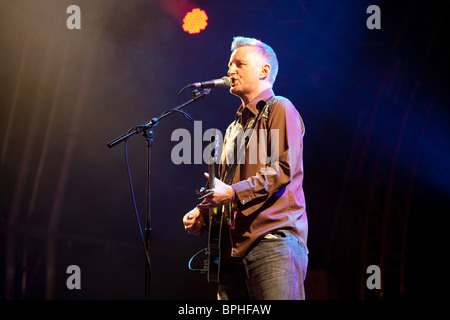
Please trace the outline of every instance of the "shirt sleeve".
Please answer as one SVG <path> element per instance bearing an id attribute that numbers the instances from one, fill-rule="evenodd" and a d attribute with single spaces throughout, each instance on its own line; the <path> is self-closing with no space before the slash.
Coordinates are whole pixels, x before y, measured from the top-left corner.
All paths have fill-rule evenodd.
<path id="1" fill-rule="evenodd" d="M 260 167 L 256 174 L 244 180 L 231 185 L 235 192 L 238 199 L 239 209 L 244 215 L 248 215 L 261 208 L 268 199 L 288 185 L 293 178 L 294 172 L 301 162 L 303 143 L 304 126 L 301 118 L 298 112 L 288 99 L 282 98 L 271 109 L 267 123 L 267 151 L 275 150 L 277 155 L 270 154 L 270 162 Z"/>

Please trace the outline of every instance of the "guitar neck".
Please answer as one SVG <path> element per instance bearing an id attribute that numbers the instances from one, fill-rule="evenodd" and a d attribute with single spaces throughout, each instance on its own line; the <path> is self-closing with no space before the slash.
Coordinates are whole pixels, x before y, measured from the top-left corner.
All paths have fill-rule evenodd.
<path id="1" fill-rule="evenodd" d="M 208 172 L 209 176 L 208 180 L 209 188 L 211 188 L 211 189 L 215 188 L 215 164 L 213 163 L 208 165 Z"/>
<path id="2" fill-rule="evenodd" d="M 218 150 L 220 146 L 219 144 L 220 142 L 218 138 L 218 132 L 214 130 L 214 134 L 211 137 L 210 142 L 211 140 L 210 149 L 210 161 L 208 164 L 208 170 L 209 178 L 208 180 L 209 184 L 209 188 L 211 189 L 215 188 L 215 163 L 217 159 L 218 155 Z"/>

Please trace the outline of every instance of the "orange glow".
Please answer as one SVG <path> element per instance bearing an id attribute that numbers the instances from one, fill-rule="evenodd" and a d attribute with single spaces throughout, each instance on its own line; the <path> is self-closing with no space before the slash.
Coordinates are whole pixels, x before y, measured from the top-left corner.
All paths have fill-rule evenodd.
<path id="1" fill-rule="evenodd" d="M 206 12 L 198 8 L 196 8 L 186 14 L 183 20 L 183 24 L 182 26 L 184 31 L 189 33 L 190 34 L 199 33 L 200 31 L 205 29 L 207 25 L 208 16 L 207 16 Z"/>

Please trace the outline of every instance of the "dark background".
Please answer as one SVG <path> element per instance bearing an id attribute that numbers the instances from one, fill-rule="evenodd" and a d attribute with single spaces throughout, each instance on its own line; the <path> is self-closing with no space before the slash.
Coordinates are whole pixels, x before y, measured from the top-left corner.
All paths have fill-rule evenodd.
<path id="1" fill-rule="evenodd" d="M 448 1 L 259 1 L 71 0 L 1 0 L 0 5 L 0 139 L 1 143 L 0 296 L 4 299 L 144 299 L 144 254 L 128 182 L 123 143 L 109 150 L 106 143 L 176 105 L 178 92 L 188 83 L 218 78 L 226 74 L 232 38 L 238 35 L 258 38 L 272 46 L 278 55 L 280 70 L 273 91 L 289 98 L 301 113 L 307 129 L 304 140 L 305 190 L 309 223 L 309 271 L 306 283 L 308 299 L 386 299 L 439 297 L 447 275 L 446 218 L 449 212 L 449 121 L 450 7 Z M 197 203 L 194 190 L 204 185 L 205 164 L 173 164 L 170 151 L 179 142 L 170 140 L 173 131 L 182 127 L 193 133 L 193 123 L 176 113 L 154 127 L 155 135 L 152 151 L 152 271 L 151 298 L 159 300 L 184 299 L 215 299 L 215 288 L 200 274 L 189 271 L 186 264 L 193 254 L 206 246 L 206 236 L 198 238 L 186 234 L 180 219 Z M 202 129 L 218 128 L 224 132 L 241 102 L 222 88 L 214 88 L 208 96 L 185 109 L 195 120 L 202 121 Z M 146 141 L 138 134 L 128 140 L 129 159 L 141 224 L 145 224 Z M 197 6 L 209 15 L 207 29 L 192 36 L 181 28 L 184 14 Z M 81 30 L 68 30 L 66 8 L 73 3 L 81 8 Z M 381 30 L 368 30 L 366 8 L 373 3 L 381 8 Z M 366 268 L 377 264 L 381 271 L 382 290 L 368 290 Z M 77 264 L 81 269 L 81 290 L 68 290 L 66 267 Z M 192 97 L 189 89 L 181 95 L 182 102 Z"/>

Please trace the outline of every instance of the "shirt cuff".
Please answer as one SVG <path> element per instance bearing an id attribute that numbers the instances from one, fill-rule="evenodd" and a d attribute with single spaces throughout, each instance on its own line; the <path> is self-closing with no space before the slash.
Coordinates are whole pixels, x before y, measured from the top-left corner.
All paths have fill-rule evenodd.
<path id="1" fill-rule="evenodd" d="M 236 197 L 235 201 L 238 202 L 243 205 L 247 204 L 249 202 L 255 198 L 255 195 L 253 189 L 250 184 L 246 179 L 235 184 L 231 185 L 235 193 Z"/>

